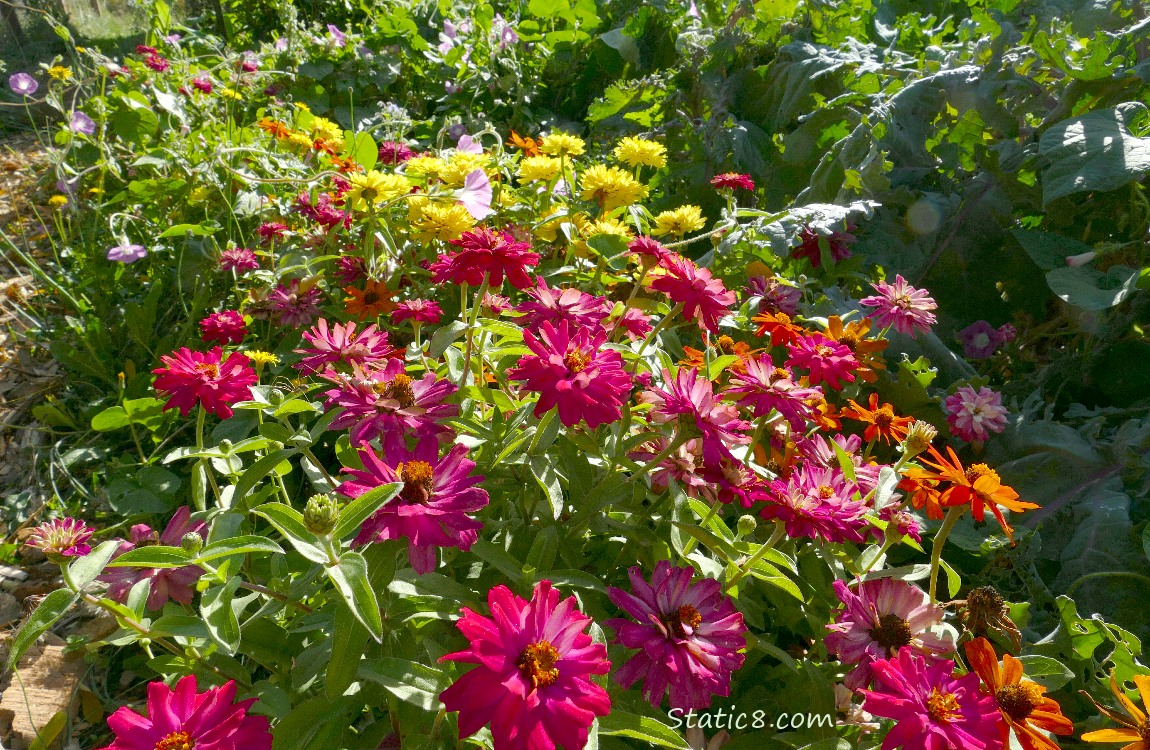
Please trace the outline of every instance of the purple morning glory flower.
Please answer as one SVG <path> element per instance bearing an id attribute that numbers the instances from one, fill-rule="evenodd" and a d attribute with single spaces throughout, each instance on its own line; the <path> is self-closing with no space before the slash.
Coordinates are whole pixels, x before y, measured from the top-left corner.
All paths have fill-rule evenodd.
<path id="1" fill-rule="evenodd" d="M 96 130 L 96 124 L 88 115 L 80 111 L 74 111 L 69 126 L 73 132 L 86 135 L 93 135 Z"/>
<path id="2" fill-rule="evenodd" d="M 962 344 L 964 355 L 972 359 L 985 359 L 991 356 L 1000 346 L 1003 342 L 1000 332 L 988 322 L 984 320 L 979 320 L 958 332 L 958 337 Z"/>
<path id="3" fill-rule="evenodd" d="M 24 72 L 19 72 L 12 75 L 8 78 L 8 82 L 10 89 L 15 93 L 27 97 L 33 95 L 38 90 L 39 86 L 38 82 L 29 74 Z"/>
<path id="4" fill-rule="evenodd" d="M 346 36 L 338 27 L 332 24 L 327 24 L 327 29 L 334 41 L 335 47 L 343 47 L 346 43 Z"/>
<path id="5" fill-rule="evenodd" d="M 126 264 L 130 264 L 147 256 L 147 250 L 144 246 L 135 244 L 123 244 L 109 249 L 107 253 L 107 259 L 111 261 L 120 262 Z"/>
<path id="6" fill-rule="evenodd" d="M 449 127 L 448 131 L 448 135 L 452 140 L 459 141 L 466 133 L 466 126 L 461 123 L 457 123 Z M 454 85 L 449 82 L 448 82 L 449 85 Z M 449 93 L 455 93 L 449 90 Z"/>
<path id="7" fill-rule="evenodd" d="M 469 135 L 465 133 L 457 138 L 456 150 L 462 153 L 477 154 L 483 154 L 483 148 L 481 144 Z"/>

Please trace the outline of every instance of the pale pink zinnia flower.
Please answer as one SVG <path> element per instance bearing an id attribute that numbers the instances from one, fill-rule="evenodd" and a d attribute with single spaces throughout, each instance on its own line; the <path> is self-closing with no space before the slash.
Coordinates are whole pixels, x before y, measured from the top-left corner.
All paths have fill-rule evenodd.
<path id="1" fill-rule="evenodd" d="M 160 610 L 170 598 L 184 605 L 191 605 L 194 595 L 193 584 L 201 578 L 204 572 L 199 566 L 189 565 L 181 567 L 156 569 L 139 567 L 125 567 L 109 568 L 97 579 L 109 584 L 107 595 L 117 602 L 125 602 L 132 587 L 141 580 L 150 580 L 150 591 L 147 603 L 149 610 Z M 138 524 L 131 527 L 128 541 L 122 540 L 113 561 L 122 554 L 142 546 L 156 544 L 179 547 L 187 533 L 205 534 L 206 524 L 201 521 L 190 522 L 190 511 L 186 506 L 178 509 L 162 533 L 158 534 L 147 524 Z"/>
<path id="2" fill-rule="evenodd" d="M 990 432 L 1001 433 L 1006 428 L 1008 411 L 1001 405 L 1001 394 L 987 387 L 980 387 L 977 392 L 970 386 L 962 386 L 945 400 L 945 409 L 952 434 L 968 442 L 987 440 Z"/>
<path id="3" fill-rule="evenodd" d="M 895 283 L 878 282 L 872 285 L 878 294 L 861 300 L 860 305 L 877 308 L 871 316 L 879 327 L 893 327 L 896 331 L 913 337 L 918 333 L 926 333 L 937 320 L 932 311 L 938 307 L 927 291 L 913 287 L 900 275 L 896 275 Z"/>
<path id="4" fill-rule="evenodd" d="M 392 441 L 382 457 L 367 446 L 358 450 L 363 470 L 344 468 L 343 473 L 351 477 L 338 486 L 337 492 L 347 497 L 356 498 L 376 487 L 396 482 L 404 482 L 403 490 L 364 522 L 354 541 L 355 546 L 395 539 L 407 539 L 409 548 L 409 560 L 417 573 L 427 573 L 435 568 L 438 547 L 455 547 L 467 551 L 475 541 L 482 524 L 470 515 L 482 510 L 489 502 L 488 492 L 477 487 L 485 477 L 472 474 L 475 463 L 466 458 L 467 447 L 457 444 L 440 459 L 438 441 L 430 436 L 421 439 L 413 451 Z"/>
<path id="5" fill-rule="evenodd" d="M 500 750 L 553 750 L 560 746 L 569 750 L 581 750 L 587 744 L 589 729 L 596 717 L 609 714 L 611 703 L 607 692 L 590 677 L 609 673 L 606 647 L 594 641 L 585 631 L 593 621 L 578 610 L 574 596 L 560 602 L 560 594 L 547 579 L 536 584 L 530 602 L 518 597 L 503 585 L 496 586 L 488 592 L 489 619 L 465 607 L 457 626 L 470 644 L 467 649 L 446 655 L 439 659 L 477 665 L 439 695 L 447 711 L 459 711 L 459 737 L 469 737 L 490 722 L 494 746 Z"/>
<path id="6" fill-rule="evenodd" d="M 829 652 L 854 668 L 843 681 L 852 691 L 868 686 L 872 678 L 871 665 L 877 659 L 887 659 L 897 654 L 903 646 L 930 657 L 954 651 L 955 643 L 953 633 L 942 625 L 944 613 L 942 608 L 931 603 L 926 592 L 907 582 L 889 577 L 860 582 L 854 591 L 841 579 L 833 583 L 836 594 L 845 606 L 832 624 L 827 625 L 826 645 Z"/>
<path id="7" fill-rule="evenodd" d="M 917 654 L 910 647 L 903 647 L 896 658 L 875 661 L 876 691 L 865 690 L 863 709 L 877 717 L 894 719 L 897 723 L 884 739 L 882 749 L 904 748 L 908 750 L 1000 750 L 1003 746 L 1002 714 L 996 699 L 980 690 L 980 678 L 973 670 L 960 677 L 954 677 L 954 662 L 949 660 L 931 660 Z"/>
<path id="8" fill-rule="evenodd" d="M 178 408 L 183 416 L 187 416 L 198 403 L 208 412 L 224 419 L 232 417 L 231 405 L 237 402 L 251 399 L 251 387 L 259 381 L 246 354 L 232 352 L 224 361 L 222 348 L 218 346 L 207 352 L 193 351 L 185 347 L 159 358 L 167 366 L 152 370 L 155 375 L 154 390 L 169 397 L 164 409 Z"/>
<path id="9" fill-rule="evenodd" d="M 672 566 L 668 560 L 660 560 L 648 584 L 639 567 L 629 569 L 632 594 L 613 586 L 607 590 L 611 601 L 638 622 L 616 617 L 603 623 L 616 631 L 617 641 L 627 648 L 640 650 L 613 677 L 626 689 L 643 677 L 643 697 L 657 709 L 669 690 L 670 707 L 684 710 L 709 708 L 714 695 L 729 696 L 731 674 L 742 666 L 745 656 L 739 650 L 746 647 L 744 618 L 722 592 L 720 582 L 710 577 L 693 583 L 694 568 Z"/>
<path id="10" fill-rule="evenodd" d="M 676 422 L 683 416 L 693 422 L 696 429 L 701 433 L 705 460 L 709 462 L 717 461 L 719 456 L 729 454 L 728 445 L 738 445 L 748 443 L 751 439 L 742 433 L 750 428 L 750 424 L 740 418 L 738 409 L 734 405 L 722 403 L 714 392 L 713 383 L 704 377 L 700 377 L 698 369 L 691 367 L 680 367 L 674 375 L 668 370 L 661 372 L 666 390 L 651 386 L 637 397 L 639 404 L 650 404 L 649 421 L 658 424 Z"/>
<path id="11" fill-rule="evenodd" d="M 295 349 L 296 353 L 307 355 L 296 366 L 302 373 L 309 374 L 318 372 L 326 366 L 338 363 L 365 365 L 378 364 L 398 355 L 400 351 L 389 345 L 387 332 L 378 330 L 374 323 L 357 332 L 355 322 L 330 324 L 322 317 L 315 326 L 302 334 L 302 338 L 310 344 L 309 348 Z"/>
<path id="12" fill-rule="evenodd" d="M 87 555 L 91 550 L 88 542 L 95 530 L 82 521 L 66 516 L 42 523 L 34 528 L 25 540 L 26 545 L 43 551 L 47 556 L 74 557 Z"/>
<path id="13" fill-rule="evenodd" d="M 190 750 L 194 748 L 206 750 L 271 750 L 272 738 L 267 717 L 247 714 L 257 698 L 236 702 L 236 682 L 228 681 L 223 686 L 198 693 L 195 675 L 188 675 L 179 680 L 173 691 L 162 682 L 153 682 L 148 685 L 147 716 L 143 716 L 124 705 L 108 718 L 108 724 L 116 739 L 100 750 Z"/>

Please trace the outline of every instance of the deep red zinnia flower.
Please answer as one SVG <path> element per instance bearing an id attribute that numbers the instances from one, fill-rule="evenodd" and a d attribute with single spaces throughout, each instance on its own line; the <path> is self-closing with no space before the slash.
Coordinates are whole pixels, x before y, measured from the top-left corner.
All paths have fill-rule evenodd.
<path id="1" fill-rule="evenodd" d="M 353 285 L 367 276 L 366 260 L 362 257 L 351 255 L 341 255 L 336 262 L 336 269 L 334 274 L 342 286 L 348 286 Z"/>
<path id="2" fill-rule="evenodd" d="M 477 533 L 483 524 L 469 515 L 482 510 L 489 502 L 488 492 L 475 486 L 484 480 L 484 476 L 472 474 L 475 463 L 466 458 L 468 448 L 457 443 L 440 459 L 438 442 L 433 436 L 420 439 L 414 451 L 392 441 L 382 457 L 367 446 L 358 450 L 363 470 L 344 468 L 343 473 L 351 477 L 338 486 L 337 492 L 347 497 L 356 498 L 375 487 L 396 482 L 405 483 L 401 494 L 387 503 L 363 523 L 354 541 L 355 546 L 395 539 L 408 539 L 410 565 L 421 575 L 435 568 L 438 547 L 455 547 L 467 551 L 477 539 Z"/>
<path id="3" fill-rule="evenodd" d="M 157 392 L 169 396 L 164 409 L 178 408 L 183 416 L 187 416 L 198 403 L 208 412 L 224 419 L 232 417 L 231 405 L 239 401 L 251 399 L 251 387 L 259 381 L 247 355 L 234 352 L 221 362 L 223 349 L 218 346 L 207 352 L 193 351 L 185 347 L 160 358 L 166 366 L 152 371 L 156 376 L 154 387 Z"/>
<path id="4" fill-rule="evenodd" d="M 199 323 L 202 340 L 206 342 L 217 342 L 221 344 L 239 344 L 248 333 L 242 314 L 235 310 L 225 310 L 220 312 L 213 313 L 203 319 Z"/>
<path id="5" fill-rule="evenodd" d="M 663 272 L 653 276 L 650 287 L 665 294 L 672 302 L 682 304 L 685 317 L 696 319 L 700 327 L 718 333 L 718 320 L 727 313 L 730 306 L 735 303 L 737 298 L 734 292 L 727 290 L 722 281 L 714 278 L 708 269 L 698 267 L 693 261 L 673 253 L 668 253 L 659 260 L 658 268 Z"/>
<path id="6" fill-rule="evenodd" d="M 212 94 L 213 86 L 211 80 L 205 77 L 198 77 L 191 80 L 191 82 L 194 88 L 203 93 L 208 94 Z"/>
<path id="7" fill-rule="evenodd" d="M 150 54 L 145 59 L 145 65 L 156 72 L 166 72 L 170 67 L 169 61 L 165 58 L 157 54 Z"/>
<path id="8" fill-rule="evenodd" d="M 820 235 L 808 226 L 803 228 L 798 235 L 800 243 L 798 247 L 792 249 L 791 254 L 793 258 L 807 258 L 815 269 L 822 266 L 822 251 L 820 241 Z M 831 257 L 836 263 L 851 257 L 852 253 L 850 246 L 857 238 L 850 233 L 854 227 L 849 225 L 846 232 L 835 231 L 825 237 Z"/>
<path id="9" fill-rule="evenodd" d="M 743 189 L 749 191 L 753 191 L 755 187 L 750 175 L 729 172 L 718 175 L 711 179 L 710 183 L 717 188 L 722 189 Z"/>
<path id="10" fill-rule="evenodd" d="M 256 702 L 255 698 L 236 702 L 236 683 L 230 680 L 222 686 L 198 693 L 195 675 L 188 675 L 179 680 L 174 690 L 159 681 L 148 684 L 147 716 L 141 716 L 126 706 L 120 708 L 108 718 L 108 725 L 115 735 L 113 742 L 100 750 L 255 750 L 271 750 L 272 738 L 267 717 L 248 714 L 248 710 Z"/>
<path id="11" fill-rule="evenodd" d="M 729 598 L 722 594 L 720 582 L 710 577 L 693 583 L 694 568 L 672 566 L 668 560 L 660 560 L 648 584 L 637 566 L 629 570 L 632 594 L 615 587 L 607 589 L 610 600 L 638 622 L 620 618 L 608 619 L 604 624 L 616 631 L 617 641 L 627 648 L 640 649 L 613 677 L 625 689 L 644 677 L 643 697 L 657 709 L 669 689 L 671 707 L 683 710 L 709 708 L 714 695 L 729 696 L 731 673 L 740 668 L 746 658 L 738 651 L 746 647 L 744 620 Z"/>
<path id="12" fill-rule="evenodd" d="M 255 270 L 260 268 L 260 264 L 253 251 L 247 248 L 235 247 L 223 251 L 217 262 L 220 269 L 226 271 L 234 271 L 242 273 L 248 270 Z"/>
<path id="13" fill-rule="evenodd" d="M 285 224 L 278 222 L 266 222 L 257 227 L 257 233 L 264 241 L 268 241 L 276 239 L 281 239 L 288 234 L 289 229 Z"/>
<path id="14" fill-rule="evenodd" d="M 415 153 L 405 144 L 395 141 L 384 141 L 379 145 L 378 154 L 378 163 L 386 165 L 396 165 L 404 162 L 414 157 Z"/>
<path id="15" fill-rule="evenodd" d="M 538 265 L 541 256 L 531 251 L 530 243 L 517 241 L 510 232 L 498 232 L 483 227 L 463 233 L 461 238 L 449 241 L 461 250 L 440 256 L 429 268 L 436 283 L 467 284 L 474 287 L 480 286 L 486 277 L 490 286 L 495 289 L 502 285 L 505 275 L 510 284 L 519 290 L 531 286 L 531 279 L 526 273 L 526 268 Z"/>
<path id="16" fill-rule="evenodd" d="M 593 333 L 587 328 L 580 329 L 570 336 L 568 321 L 561 321 L 557 327 L 548 322 L 540 325 L 538 338 L 531 330 L 524 330 L 524 342 L 533 354 L 522 357 L 515 368 L 508 371 L 507 378 L 524 381 L 523 389 L 540 393 L 534 412 L 537 418 L 557 406 L 561 422 L 568 428 L 584 420 L 590 429 L 621 418 L 621 407 L 631 389 L 631 378 L 624 370 L 621 356 L 614 350 L 602 348 L 607 339 L 607 333 L 601 328 Z"/>
<path id="17" fill-rule="evenodd" d="M 530 601 L 523 600 L 503 585 L 492 588 L 487 595 L 491 618 L 483 616 L 465 607 L 457 626 L 471 645 L 468 649 L 443 656 L 440 661 L 453 661 L 477 665 L 439 695 L 448 711 L 459 711 L 459 735 L 468 738 L 489 722 L 496 750 L 582 750 L 587 742 L 589 729 L 596 717 L 609 714 L 610 697 L 590 676 L 609 673 L 606 647 L 593 641 L 585 631 L 593 620 L 579 612 L 574 596 L 560 602 L 559 592 L 546 580 L 537 583 Z"/>

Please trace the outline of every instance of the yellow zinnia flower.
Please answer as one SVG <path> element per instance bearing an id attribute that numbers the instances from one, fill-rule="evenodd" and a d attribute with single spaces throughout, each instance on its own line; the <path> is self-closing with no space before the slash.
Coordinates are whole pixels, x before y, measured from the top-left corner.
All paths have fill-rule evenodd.
<path id="1" fill-rule="evenodd" d="M 437 157 L 427 156 L 416 156 L 403 163 L 404 172 L 409 175 L 416 176 L 422 176 L 430 179 L 438 177 L 447 166 L 443 159 Z"/>
<path id="2" fill-rule="evenodd" d="M 412 238 L 425 242 L 435 239 L 446 241 L 460 238 L 463 232 L 474 228 L 475 220 L 463 205 L 457 203 L 443 204 L 427 202 L 417 209 L 412 205 L 413 211 L 418 209 L 418 216 L 412 219 Z"/>
<path id="3" fill-rule="evenodd" d="M 251 361 L 253 365 L 258 372 L 268 365 L 274 366 L 279 364 L 279 359 L 275 354 L 260 350 L 249 350 L 244 352 Z"/>
<path id="4" fill-rule="evenodd" d="M 455 152 L 439 174 L 440 179 L 451 187 L 458 188 L 463 186 L 468 174 L 487 165 L 489 160 L 486 154 L 474 154 L 462 152 Z"/>
<path id="5" fill-rule="evenodd" d="M 517 173 L 520 183 L 524 184 L 535 181 L 549 182 L 558 175 L 561 165 L 560 160 L 549 156 L 541 155 L 525 158 L 520 162 Z"/>
<path id="6" fill-rule="evenodd" d="M 343 130 L 337 123 L 322 117 L 315 117 L 310 127 L 313 138 L 322 138 L 333 145 L 337 143 L 342 146 L 344 139 L 343 134 Z"/>
<path id="7" fill-rule="evenodd" d="M 582 155 L 585 151 L 585 142 L 576 136 L 561 132 L 554 132 L 542 138 L 540 149 L 544 154 L 555 156 L 563 155 L 574 156 Z"/>
<path id="8" fill-rule="evenodd" d="M 678 236 L 704 228 L 706 222 L 698 206 L 686 205 L 670 211 L 664 211 L 655 217 L 656 226 L 651 233 L 656 236 L 667 234 Z"/>
<path id="9" fill-rule="evenodd" d="M 63 195 L 54 195 L 49 198 L 48 202 L 50 206 L 56 209 L 61 209 L 69 203 L 68 198 Z"/>
<path id="10" fill-rule="evenodd" d="M 49 76 L 56 80 L 65 81 L 72 78 L 73 74 L 70 68 L 58 65 L 55 65 L 47 69 Z"/>
<path id="11" fill-rule="evenodd" d="M 607 167 L 603 165 L 596 165 L 585 171 L 581 180 L 582 191 L 580 196 L 583 200 L 599 202 L 603 211 L 609 211 L 617 207 L 631 205 L 647 197 L 648 188 L 634 179 L 632 175 L 617 167 Z"/>
<path id="12" fill-rule="evenodd" d="M 632 137 L 626 137 L 619 142 L 614 150 L 615 158 L 633 169 L 641 165 L 662 168 L 666 163 L 666 148 L 661 144 L 653 141 Z"/>
<path id="13" fill-rule="evenodd" d="M 346 196 L 346 205 L 351 208 L 360 209 L 376 205 L 397 198 L 410 192 L 411 186 L 407 179 L 402 175 L 372 170 L 366 173 L 355 173 L 348 175 L 347 179 L 351 186 Z"/>
<path id="14" fill-rule="evenodd" d="M 304 133 L 293 132 L 286 138 L 286 142 L 297 151 L 309 151 L 313 148 L 314 144 L 313 140 Z"/>

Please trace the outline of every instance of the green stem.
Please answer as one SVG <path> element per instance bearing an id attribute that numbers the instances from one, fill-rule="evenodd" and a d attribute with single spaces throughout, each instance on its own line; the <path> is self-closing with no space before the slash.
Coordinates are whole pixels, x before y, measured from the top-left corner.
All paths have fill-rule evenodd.
<path id="1" fill-rule="evenodd" d="M 725 592 L 731 588 L 748 573 L 753 566 L 768 552 L 772 549 L 777 542 L 785 535 L 785 526 L 781 521 L 775 520 L 775 528 L 770 537 L 758 550 L 739 567 L 739 572 L 728 581 L 723 587 Z"/>
<path id="2" fill-rule="evenodd" d="M 210 464 L 210 460 L 206 458 L 200 458 L 199 463 L 213 490 L 217 507 L 223 508 L 221 493 L 215 478 L 213 469 Z M 196 434 L 196 444 L 197 452 L 202 452 L 204 449 L 204 437 L 206 413 L 206 409 L 201 405 L 197 415 Z M 197 508 L 197 510 L 205 510 L 205 508 Z"/>
<path id="3" fill-rule="evenodd" d="M 936 594 L 938 573 L 940 567 L 942 550 L 950 533 L 965 510 L 965 506 L 957 506 L 949 509 L 946 516 L 935 537 L 932 548 L 929 590 L 929 595 L 932 603 L 937 602 Z"/>
<path id="4" fill-rule="evenodd" d="M 715 499 L 705 515 L 697 525 L 705 530 L 710 521 L 715 515 L 720 504 L 719 500 Z M 685 558 L 692 552 L 697 543 L 696 537 L 690 537 L 683 546 L 682 557 Z"/>

